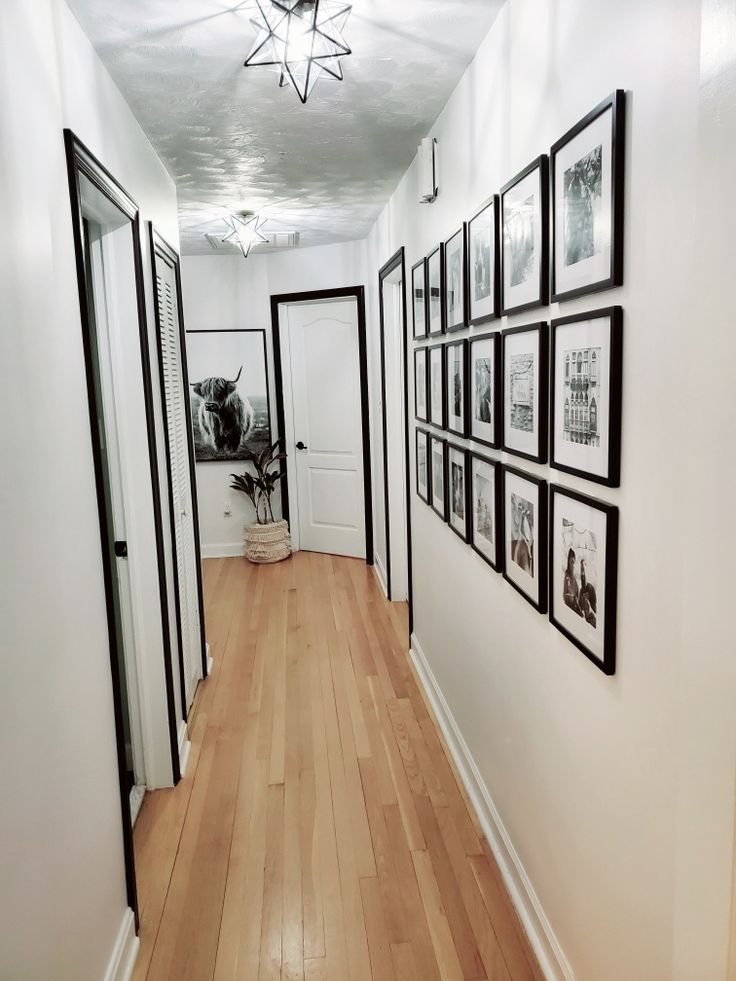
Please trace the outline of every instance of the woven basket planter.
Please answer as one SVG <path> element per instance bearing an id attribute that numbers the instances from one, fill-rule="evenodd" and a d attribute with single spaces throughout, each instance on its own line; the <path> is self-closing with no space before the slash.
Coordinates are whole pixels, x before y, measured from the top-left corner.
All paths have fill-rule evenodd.
<path id="1" fill-rule="evenodd" d="M 256 523 L 246 526 L 244 539 L 245 555 L 248 560 L 254 563 L 272 563 L 284 560 L 291 555 L 291 540 L 287 522 L 283 520 L 263 525 Z"/>

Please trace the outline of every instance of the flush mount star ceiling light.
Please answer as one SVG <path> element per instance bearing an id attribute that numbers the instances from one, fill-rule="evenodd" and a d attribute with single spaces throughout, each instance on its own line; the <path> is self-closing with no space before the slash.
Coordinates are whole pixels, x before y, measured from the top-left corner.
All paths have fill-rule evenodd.
<path id="1" fill-rule="evenodd" d="M 352 53 L 342 34 L 352 7 L 337 0 L 253 0 L 255 17 L 250 20 L 258 33 L 244 67 L 267 66 L 279 72 L 279 87 L 292 86 L 302 103 L 306 102 L 318 79 L 324 77 L 342 81 L 343 76 L 340 58 Z"/>
<path id="2" fill-rule="evenodd" d="M 246 259 L 252 246 L 261 243 L 268 243 L 268 238 L 260 230 L 265 223 L 267 219 L 251 213 L 247 212 L 239 214 L 233 214 L 224 220 L 230 232 L 222 237 L 222 241 L 231 244 L 237 245 Z"/>

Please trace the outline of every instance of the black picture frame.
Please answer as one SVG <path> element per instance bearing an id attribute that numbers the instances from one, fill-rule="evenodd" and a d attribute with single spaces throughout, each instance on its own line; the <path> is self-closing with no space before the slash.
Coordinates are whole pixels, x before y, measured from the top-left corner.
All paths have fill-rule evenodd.
<path id="1" fill-rule="evenodd" d="M 413 339 L 418 340 L 427 339 L 429 326 L 428 322 L 427 283 L 427 265 L 426 258 L 423 258 L 411 268 L 411 284 Z M 420 288 L 422 295 L 422 313 L 418 319 L 417 312 L 418 301 L 417 292 Z M 421 284 L 419 287 L 416 280 L 421 276 Z"/>
<path id="2" fill-rule="evenodd" d="M 444 343 L 427 346 L 428 358 L 427 366 L 428 390 L 427 400 L 429 423 L 440 429 L 446 429 L 446 395 L 447 389 L 445 347 Z M 441 365 L 440 373 L 441 407 L 439 420 L 433 412 L 433 395 L 434 391 L 433 380 L 433 361 L 437 357 Z"/>
<path id="3" fill-rule="evenodd" d="M 550 395 L 550 465 L 554 469 L 566 472 L 609 487 L 620 487 L 623 350 L 623 312 L 621 306 L 613 306 L 554 319 L 551 323 Z M 559 443 L 557 437 L 557 420 L 559 410 L 557 406 L 558 350 L 558 335 L 561 328 L 575 323 L 609 319 L 608 389 L 607 411 L 608 421 L 608 449 L 606 473 L 600 474 L 561 461 Z M 593 373 L 591 364 L 590 382 L 584 382 L 585 386 L 593 384 Z M 563 402 L 562 410 L 564 415 L 565 407 Z"/>
<path id="4" fill-rule="evenodd" d="M 558 484 L 552 484 L 550 488 L 549 519 L 550 538 L 549 551 L 549 576 L 550 590 L 549 621 L 600 670 L 608 676 L 615 674 L 616 664 L 618 546 L 619 522 L 619 509 L 615 506 Z M 564 615 L 556 601 L 555 578 L 555 539 L 557 498 L 566 497 L 602 514 L 605 522 L 605 586 L 603 597 L 604 624 L 602 634 L 602 652 L 600 657 L 587 645 L 582 637 L 576 634 L 559 619 Z M 600 619 L 600 603 L 594 587 L 592 597 L 592 607 L 589 599 L 575 611 L 583 624 L 590 614 L 581 612 L 581 608 L 592 612 L 597 625 Z M 581 587 L 580 595 L 590 587 L 586 584 Z M 570 606 L 563 597 L 563 605 Z M 565 562 L 564 554 L 558 557 Z M 565 586 L 563 577 L 563 595 Z"/>
<path id="5" fill-rule="evenodd" d="M 474 551 L 495 571 L 500 573 L 503 569 L 503 542 L 502 483 L 502 463 L 471 450 L 469 454 L 469 477 L 468 484 L 469 506 L 469 526 L 470 534 L 469 543 Z M 476 461 L 480 464 L 492 467 L 494 471 L 494 484 L 491 505 L 493 509 L 493 516 L 495 535 L 494 549 L 490 555 L 478 546 L 478 536 L 475 529 L 475 495 L 474 478 Z"/>
<path id="6" fill-rule="evenodd" d="M 448 518 L 448 498 L 447 475 L 447 441 L 442 437 L 434 433 L 429 433 L 429 455 L 428 455 L 429 467 L 430 507 L 441 517 L 443 521 L 447 522 Z M 443 500 L 441 508 L 438 508 L 435 502 L 435 490 L 433 444 L 441 444 L 442 451 L 443 493 Z"/>
<path id="7" fill-rule="evenodd" d="M 427 267 L 427 290 L 426 295 L 427 317 L 427 337 L 438 337 L 445 333 L 444 272 L 444 245 L 440 244 L 428 254 L 426 259 Z M 439 329 L 433 329 L 432 307 L 434 295 L 434 291 L 436 291 L 439 304 Z M 437 271 L 434 277 L 434 270 L 435 265 Z"/>
<path id="8" fill-rule="evenodd" d="M 538 322 L 505 329 L 502 333 L 502 403 L 503 409 L 501 417 L 502 427 L 502 447 L 504 451 L 534 462 L 542 464 L 547 463 L 548 449 L 548 397 L 549 373 L 548 326 L 546 322 Z M 538 333 L 538 346 L 539 362 L 537 376 L 537 408 L 538 412 L 537 427 L 537 438 L 532 451 L 527 452 L 510 444 L 510 428 L 505 419 L 512 404 L 507 388 L 507 358 L 511 345 L 510 338 L 526 333 Z"/>
<path id="9" fill-rule="evenodd" d="M 464 339 L 444 343 L 445 404 L 444 415 L 445 428 L 452 434 L 465 438 L 468 433 L 468 340 Z M 460 349 L 460 363 L 462 367 L 462 391 L 460 401 L 460 426 L 456 427 L 452 425 L 455 415 L 451 413 L 449 403 L 454 393 L 454 385 L 453 380 L 450 376 L 449 362 L 451 353 L 454 349 Z"/>
<path id="10" fill-rule="evenodd" d="M 500 278 L 502 315 L 514 314 L 537 307 L 547 305 L 549 301 L 549 167 L 547 154 L 542 154 L 528 165 L 502 187 L 500 194 L 500 230 L 501 268 Z M 539 171 L 536 192 L 539 196 L 539 226 L 540 244 L 537 274 L 537 290 L 532 299 L 521 302 L 511 302 L 505 283 L 506 277 L 505 272 L 509 265 L 508 247 L 506 205 L 506 200 L 512 190 L 535 171 Z"/>
<path id="11" fill-rule="evenodd" d="M 487 447 L 496 449 L 501 446 L 503 429 L 502 342 L 502 333 L 498 331 L 490 333 L 471 336 L 469 340 L 467 376 L 468 406 L 468 438 Z M 474 348 L 482 343 L 491 345 L 493 352 L 493 364 L 491 368 L 491 408 L 493 432 L 490 440 L 473 428 L 477 421 L 480 426 L 489 424 L 479 419 L 477 409 L 478 391 L 474 369 L 475 363 Z"/>
<path id="12" fill-rule="evenodd" d="M 624 90 L 618 89 L 601 102 L 569 130 L 550 149 L 550 165 L 552 212 L 552 260 L 551 265 L 552 301 L 557 302 L 623 285 L 624 260 L 625 128 L 626 94 Z M 557 159 L 561 150 L 593 124 L 598 118 L 610 110 L 611 114 L 611 142 L 610 157 L 611 179 L 610 223 L 611 233 L 608 275 L 573 288 L 558 289 L 558 277 L 557 260 L 559 256 L 558 237 L 559 226 L 557 212 Z"/>
<path id="13" fill-rule="evenodd" d="M 467 224 L 463 223 L 461 227 L 445 241 L 442 250 L 443 278 L 443 303 L 446 333 L 463 330 L 467 325 L 468 296 L 467 279 Z M 448 267 L 448 259 L 454 252 L 455 239 L 459 239 L 461 256 L 460 263 L 460 275 L 459 290 L 461 302 L 461 316 L 451 321 L 449 304 L 450 296 L 450 277 Z"/>
<path id="14" fill-rule="evenodd" d="M 414 414 L 416 419 L 426 423 L 430 421 L 429 417 L 430 413 L 429 398 L 429 359 L 428 355 L 429 347 L 417 347 L 414 351 Z M 422 360 L 424 363 L 424 393 L 425 415 L 421 415 L 418 396 L 419 392 L 417 380 L 417 367 Z"/>
<path id="15" fill-rule="evenodd" d="M 467 265 L 467 321 L 470 326 L 477 326 L 498 318 L 500 314 L 500 253 L 499 230 L 499 194 L 493 194 L 467 223 L 466 245 Z M 473 259 L 473 226 L 484 218 L 489 210 L 492 210 L 491 231 L 490 280 L 491 288 L 490 311 L 474 316 L 474 309 L 478 301 L 474 301 L 474 287 L 475 277 Z"/>
<path id="16" fill-rule="evenodd" d="M 415 483 L 417 496 L 427 505 L 431 505 L 431 489 L 430 485 L 431 481 L 430 474 L 431 470 L 429 453 L 430 449 L 429 441 L 430 433 L 423 428 L 417 427 L 415 431 Z M 419 477 L 419 445 L 423 440 L 425 448 L 426 472 L 426 497 L 421 493 Z"/>
<path id="17" fill-rule="evenodd" d="M 465 447 L 448 441 L 447 446 L 447 467 L 446 471 L 447 491 L 447 511 L 448 515 L 447 520 L 450 528 L 463 542 L 469 543 L 471 524 L 470 519 L 469 470 L 470 451 Z M 462 459 L 462 472 L 463 486 L 461 492 L 461 499 L 464 512 L 463 517 L 464 527 L 461 532 L 453 523 L 453 518 L 456 513 L 453 508 L 455 498 L 453 483 L 453 454 L 459 454 Z"/>
<path id="18" fill-rule="evenodd" d="M 548 607 L 548 507 L 547 480 L 505 464 L 502 467 L 502 510 L 503 550 L 502 573 L 505 580 L 541 614 L 546 614 Z M 506 516 L 506 490 L 509 476 L 514 476 L 537 487 L 537 511 L 535 517 L 537 528 L 537 555 L 532 559 L 537 571 L 537 597 L 536 601 L 512 576 L 513 569 L 506 557 L 507 535 L 510 523 Z"/>

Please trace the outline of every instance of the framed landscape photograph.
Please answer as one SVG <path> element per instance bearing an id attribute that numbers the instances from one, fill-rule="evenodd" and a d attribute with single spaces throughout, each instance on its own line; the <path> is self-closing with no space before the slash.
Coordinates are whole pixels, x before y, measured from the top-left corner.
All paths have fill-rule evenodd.
<path id="1" fill-rule="evenodd" d="M 441 335 L 445 329 L 443 293 L 443 246 L 439 245 L 427 258 L 427 291 L 425 295 L 428 299 L 428 335 L 433 336 Z"/>
<path id="2" fill-rule="evenodd" d="M 467 436 L 467 355 L 468 345 L 466 340 L 445 343 L 446 410 L 445 415 L 445 426 L 450 432 L 463 437 Z"/>
<path id="3" fill-rule="evenodd" d="M 623 281 L 625 92 L 619 89 L 597 106 L 555 143 L 550 152 L 553 226 L 552 245 L 552 300 L 557 301 L 621 285 Z"/>
<path id="4" fill-rule="evenodd" d="M 551 622 L 601 670 L 609 676 L 615 673 L 618 530 L 618 508 L 558 485 L 552 485 L 550 499 L 550 604 L 549 615 Z"/>
<path id="5" fill-rule="evenodd" d="M 501 571 L 503 558 L 501 528 L 501 464 L 471 452 L 469 466 L 471 527 L 470 532 L 471 547 L 496 571 Z"/>
<path id="6" fill-rule="evenodd" d="M 468 450 L 448 443 L 447 456 L 447 474 L 449 498 L 448 521 L 451 528 L 464 542 L 468 542 L 470 535 L 470 512 L 468 494 L 469 487 L 468 476 Z"/>
<path id="7" fill-rule="evenodd" d="M 491 320 L 498 316 L 499 308 L 499 259 L 498 236 L 498 195 L 494 195 L 468 223 L 467 245 L 468 249 L 468 321 L 471 326 Z"/>
<path id="8" fill-rule="evenodd" d="M 551 465 L 556 469 L 575 474 L 607 486 L 616 487 L 620 484 L 622 359 L 622 308 L 616 306 L 557 319 L 552 322 L 551 423 Z"/>
<path id="9" fill-rule="evenodd" d="M 428 332 L 428 310 L 426 301 L 427 289 L 427 261 L 423 259 L 412 268 L 411 275 L 412 279 L 412 301 L 413 333 L 414 339 L 422 339 L 426 337 Z"/>
<path id="10" fill-rule="evenodd" d="M 447 489 L 447 445 L 445 440 L 429 433 L 430 494 L 431 506 L 443 520 L 447 521 L 448 512 Z"/>
<path id="11" fill-rule="evenodd" d="M 503 388 L 503 449 L 522 457 L 540 463 L 545 463 L 547 458 L 548 384 L 548 328 L 546 322 L 506 329 L 502 334 Z"/>
<path id="12" fill-rule="evenodd" d="M 429 435 L 427 431 L 417 428 L 416 431 L 416 490 L 419 497 L 426 503 L 430 503 L 429 453 Z"/>
<path id="13" fill-rule="evenodd" d="M 502 314 L 508 314 L 546 304 L 549 297 L 548 268 L 549 213 L 548 157 L 542 154 L 501 189 L 501 266 Z"/>
<path id="14" fill-rule="evenodd" d="M 500 447 L 502 426 L 501 412 L 502 408 L 501 393 L 501 333 L 470 337 L 468 378 L 469 398 L 469 437 L 475 441 L 494 448 Z"/>
<path id="15" fill-rule="evenodd" d="M 452 331 L 461 329 L 467 326 L 466 295 L 466 224 L 445 242 L 444 249 L 445 326 L 446 331 Z"/>
<path id="16" fill-rule="evenodd" d="M 428 349 L 425 347 L 421 347 L 414 350 L 415 386 L 415 417 L 419 420 L 425 422 L 429 421 L 428 396 Z"/>
<path id="17" fill-rule="evenodd" d="M 541 613 L 547 612 L 547 485 L 546 481 L 504 465 L 502 472 L 503 477 L 502 508 L 504 536 L 503 561 L 503 576 Z"/>
<path id="18" fill-rule="evenodd" d="M 243 461 L 249 452 L 258 452 L 272 444 L 265 331 L 258 329 L 190 331 L 186 332 L 186 348 L 195 454 L 196 461 Z"/>
<path id="19" fill-rule="evenodd" d="M 445 371 L 444 344 L 438 344 L 426 349 L 428 357 L 428 388 L 429 410 L 429 422 L 438 427 L 444 429 L 446 422 L 445 416 L 446 404 L 446 376 Z"/>

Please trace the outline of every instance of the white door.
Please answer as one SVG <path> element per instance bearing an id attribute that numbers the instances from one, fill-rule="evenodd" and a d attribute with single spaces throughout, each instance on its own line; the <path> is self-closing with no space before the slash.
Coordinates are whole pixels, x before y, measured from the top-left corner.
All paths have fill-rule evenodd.
<path id="1" fill-rule="evenodd" d="M 363 447 L 357 300 L 353 298 L 282 304 L 280 314 L 286 348 L 282 362 L 285 367 L 284 390 L 292 533 L 297 547 L 301 549 L 362 558 L 366 557 Z"/>

